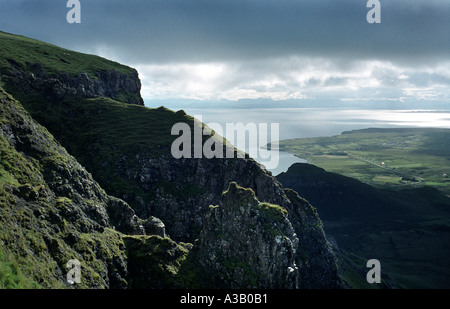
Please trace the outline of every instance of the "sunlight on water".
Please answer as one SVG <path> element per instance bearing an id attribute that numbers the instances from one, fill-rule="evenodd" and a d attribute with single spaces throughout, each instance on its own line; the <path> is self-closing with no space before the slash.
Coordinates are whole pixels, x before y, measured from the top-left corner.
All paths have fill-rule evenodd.
<path id="1" fill-rule="evenodd" d="M 280 130 L 279 135 L 280 140 L 287 139 L 337 135 L 344 131 L 362 129 L 371 127 L 384 128 L 407 127 L 431 127 L 450 128 L 450 110 L 360 110 L 317 108 L 263 108 L 259 109 L 184 109 L 189 115 L 201 115 L 204 123 L 217 123 L 224 127 L 229 123 L 241 123 L 245 124 L 252 123 L 279 123 Z M 293 163 L 306 161 L 285 152 L 279 152 L 279 163 L 277 168 L 270 169 L 274 175 L 287 170 Z M 257 161 L 264 165 L 264 161 L 256 157 Z M 249 152 L 249 148 L 244 150 Z"/>
<path id="2" fill-rule="evenodd" d="M 275 122 L 280 124 L 280 139 L 311 137 L 336 135 L 344 131 L 374 127 L 386 128 L 393 127 L 431 127 L 450 128 L 450 110 L 357 110 L 341 109 L 319 108 L 263 108 L 259 109 L 184 109 L 189 115 L 202 115 L 204 123 L 214 122 L 224 125 L 227 123 L 271 123 Z"/>

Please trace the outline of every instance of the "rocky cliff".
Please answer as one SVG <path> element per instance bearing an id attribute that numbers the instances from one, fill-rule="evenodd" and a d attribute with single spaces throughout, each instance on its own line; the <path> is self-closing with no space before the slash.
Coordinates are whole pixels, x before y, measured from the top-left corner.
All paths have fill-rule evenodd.
<path id="1" fill-rule="evenodd" d="M 252 159 L 175 159 L 170 156 L 161 156 L 157 159 L 147 158 L 140 152 L 136 166 L 127 165 L 124 175 L 129 183 L 135 183 L 140 190 L 131 195 L 116 193 L 133 205 L 137 213 L 144 217 L 149 214 L 161 218 L 167 227 L 167 233 L 174 239 L 181 241 L 192 242 L 199 237 L 202 251 L 209 254 L 200 259 L 205 261 L 205 272 L 212 274 L 223 274 L 223 263 L 228 259 L 243 262 L 254 259 L 267 266 L 271 264 L 273 276 L 276 268 L 279 277 L 272 282 L 259 282 L 253 286 L 277 287 L 330 288 L 340 286 L 335 257 L 323 231 L 321 222 L 315 209 L 292 190 L 286 190 L 262 167 Z M 281 209 L 283 214 L 279 238 L 274 237 L 271 223 L 261 224 L 261 220 L 265 222 L 264 213 L 254 213 L 250 209 L 241 214 L 240 209 L 257 208 L 261 203 L 265 205 L 277 205 L 272 209 Z M 275 263 L 276 257 L 262 253 L 279 249 L 285 259 L 291 262 Z M 226 281 L 223 277 L 214 279 L 215 284 L 233 286 L 233 275 L 229 274 Z M 247 262 L 247 269 L 253 269 L 255 273 L 269 273 L 269 269 L 262 270 L 260 266 Z M 218 262 L 208 253 L 219 251 L 224 252 L 223 260 Z M 277 239 L 289 240 L 290 248 L 280 249 L 284 242 L 277 247 Z M 154 197 L 146 201 L 142 197 L 154 191 Z M 280 275 L 292 268 L 292 272 L 288 277 Z M 246 280 L 240 287 L 252 287 Z M 223 227 L 226 231 L 219 229 Z"/>
<path id="2" fill-rule="evenodd" d="M 44 99 L 56 101 L 66 99 L 70 97 L 84 97 L 88 98 L 99 97 L 107 97 L 130 104 L 144 105 L 143 101 L 139 94 L 141 88 L 141 84 L 136 71 L 126 74 L 117 70 L 111 71 L 98 71 L 92 77 L 85 72 L 81 72 L 77 75 L 72 75 L 67 72 L 62 71 L 53 73 L 48 73 L 40 63 L 26 63 L 26 67 L 22 67 L 19 63 L 9 59 L 11 66 L 10 70 L 5 71 L 2 80 L 16 92 L 23 94 L 34 94 L 37 92 L 43 95 Z"/>
<path id="3" fill-rule="evenodd" d="M 220 205 L 210 206 L 200 238 L 199 250 L 200 254 L 199 260 L 208 274 L 208 279 L 215 283 L 218 287 L 247 288 L 298 288 L 299 274 L 295 258 L 299 241 L 292 225 L 287 216 L 287 210 L 279 206 L 258 201 L 253 190 L 239 187 L 235 182 L 231 182 L 227 191 L 223 193 Z"/>
<path id="4" fill-rule="evenodd" d="M 9 92 L 25 95 L 40 95 L 42 99 L 59 101 L 71 97 L 81 98 L 108 97 L 118 101 L 131 104 L 144 105 L 143 101 L 140 95 L 141 83 L 136 70 L 93 55 L 88 55 L 60 48 L 53 45 L 6 33 L 0 31 L 0 37 L 2 44 L 0 51 L 0 63 L 1 81 L 6 87 Z"/>
<path id="5" fill-rule="evenodd" d="M 1 146 L 0 185 L 0 251 L 9 260 L 20 265 L 19 269 L 30 276 L 35 285 L 46 288 L 69 286 L 65 278 L 67 271 L 65 264 L 72 259 L 79 259 L 83 266 L 84 279 L 81 287 L 93 287 L 118 288 L 127 286 L 127 262 L 121 233 L 146 235 L 146 228 L 150 234 L 165 234 L 159 222 L 152 219 L 144 220 L 138 218 L 128 204 L 121 200 L 107 195 L 92 177 L 53 137 L 48 131 L 33 120 L 18 102 L 0 88 L 0 140 Z"/>
<path id="6" fill-rule="evenodd" d="M 5 211 L 14 211 L 17 200 L 30 210 L 30 220 L 45 227 L 40 234 L 54 235 L 55 240 L 37 240 L 40 252 L 59 269 L 58 275 L 51 278 L 62 283 L 63 263 L 70 255 L 83 259 L 92 270 L 92 280 L 85 282 L 85 287 L 174 288 L 200 287 L 341 288 L 335 257 L 322 229 L 321 222 L 313 207 L 291 190 L 285 190 L 271 174 L 251 158 L 216 159 L 175 159 L 171 153 L 171 145 L 175 137 L 171 135 L 171 126 L 182 121 L 194 130 L 195 126 L 204 126 L 182 111 L 174 112 L 164 108 L 150 109 L 140 105 L 141 99 L 137 92 L 140 86 L 135 73 L 114 64 L 95 58 L 80 56 L 87 65 L 77 68 L 68 65 L 67 55 L 56 47 L 26 42 L 28 50 L 45 49 L 30 62 L 13 55 L 14 39 L 8 36 L 3 46 L 11 46 L 2 51 L 0 60 L 1 84 L 20 100 L 20 104 L 4 92 L 4 115 L 16 115 L 2 117 L 3 146 L 40 170 L 39 181 L 20 190 L 29 180 L 13 181 L 17 176 L 4 165 L 5 185 L 2 207 Z M 35 203 L 20 197 L 36 196 L 36 185 L 45 187 L 53 215 L 46 217 L 47 211 L 34 210 Z M 16 230 L 6 228 L 2 246 L 11 258 L 16 258 L 18 250 L 11 239 L 31 228 L 20 224 Z M 55 135 L 34 133 L 45 131 L 21 108 L 21 104 L 42 125 Z M 238 151 L 229 145 L 223 145 L 225 150 Z M 23 252 L 30 249 L 24 239 Z M 44 208 L 38 202 L 35 208 Z"/>

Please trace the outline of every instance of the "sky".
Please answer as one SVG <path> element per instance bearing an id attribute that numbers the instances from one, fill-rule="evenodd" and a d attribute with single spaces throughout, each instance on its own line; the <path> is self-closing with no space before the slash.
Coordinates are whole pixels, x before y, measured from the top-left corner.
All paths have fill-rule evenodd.
<path id="1" fill-rule="evenodd" d="M 66 17 L 68 10 L 66 0 L 0 0 L 0 30 L 34 38 L 75 50 L 102 56 L 136 68 L 142 81 L 142 95 L 148 106 L 153 101 L 171 99 L 184 100 L 202 100 L 207 102 L 240 101 L 248 99 L 264 99 L 275 102 L 290 100 L 314 102 L 332 101 L 342 105 L 356 102 L 373 105 L 390 103 L 427 106 L 436 103 L 450 106 L 450 0 L 380 0 L 381 23 L 368 23 L 366 16 L 372 8 L 367 6 L 367 0 L 124 0 L 81 0 L 81 23 L 68 23 Z"/>

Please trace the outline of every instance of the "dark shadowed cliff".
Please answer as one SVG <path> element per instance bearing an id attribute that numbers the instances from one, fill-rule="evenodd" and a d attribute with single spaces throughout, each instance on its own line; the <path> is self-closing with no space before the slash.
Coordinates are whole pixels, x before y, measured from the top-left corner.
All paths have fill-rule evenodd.
<path id="1" fill-rule="evenodd" d="M 0 84 L 6 91 L 2 91 L 1 137 L 2 148 L 1 181 L 1 240 L 0 247 L 5 265 L 17 265 L 26 283 L 30 281 L 43 287 L 68 286 L 65 280 L 65 265 L 69 259 L 79 259 L 89 272 L 81 287 L 128 288 L 190 288 L 194 287 L 253 288 L 338 288 L 342 286 L 334 253 L 324 234 L 321 221 L 313 207 L 291 190 L 285 190 L 275 178 L 252 159 L 175 159 L 170 152 L 175 136 L 170 135 L 172 126 L 180 121 L 193 127 L 204 126 L 182 111 L 176 112 L 164 108 L 152 109 L 144 107 L 139 93 L 140 83 L 135 70 L 98 57 L 78 53 L 26 38 L 0 33 Z M 42 272 L 32 272 L 28 263 L 36 263 L 43 266 Z M 14 169 L 20 163 L 27 169 Z"/>
<path id="2" fill-rule="evenodd" d="M 316 206 L 328 237 L 339 249 L 334 250 L 340 255 L 340 269 L 348 283 L 355 287 L 374 288 L 366 283 L 363 276 L 367 271 L 365 264 L 369 259 L 376 258 L 381 262 L 383 283 L 382 287 L 421 288 L 447 288 L 449 284 L 448 255 L 450 251 L 450 198 L 434 187 L 422 187 L 406 189 L 380 189 L 343 175 L 332 173 L 313 165 L 298 163 L 291 166 L 288 171 L 277 176 L 278 180 L 286 187 L 294 189 Z"/>

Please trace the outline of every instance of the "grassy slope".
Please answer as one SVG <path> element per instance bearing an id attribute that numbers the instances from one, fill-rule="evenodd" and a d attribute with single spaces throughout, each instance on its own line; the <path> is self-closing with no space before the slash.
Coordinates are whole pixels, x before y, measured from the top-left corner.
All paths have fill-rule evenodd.
<path id="1" fill-rule="evenodd" d="M 80 225 L 88 223 L 84 221 L 69 222 L 62 214 L 73 206 L 72 201 L 66 197 L 52 197 L 44 175 L 49 167 L 62 166 L 70 170 L 73 159 L 62 149 L 45 128 L 35 124 L 20 104 L 0 88 L 0 125 L 19 127 L 36 143 L 32 146 L 27 146 L 19 152 L 0 134 L 0 153 L 1 157 L 0 168 L 0 235 L 0 265 L 2 281 L 1 286 L 5 288 L 60 288 L 67 287 L 60 280 L 61 272 L 65 273 L 65 263 L 70 259 L 76 257 L 81 260 L 83 267 L 83 281 L 81 287 L 103 287 L 98 274 L 104 266 L 101 260 L 113 260 L 123 254 L 120 248 L 121 234 L 113 230 L 106 229 L 102 232 L 95 231 L 89 234 L 80 233 Z M 77 235 L 78 240 L 69 244 L 68 235 Z"/>
<path id="2" fill-rule="evenodd" d="M 178 122 L 193 124 L 193 118 L 182 112 L 176 113 L 162 107 L 154 109 L 122 103 L 108 98 L 72 98 L 63 102 L 50 102 L 44 99 L 41 94 L 29 94 L 25 95 L 8 88 L 9 92 L 22 104 L 35 120 L 46 127 L 66 148 L 73 155 L 98 179 L 109 193 L 124 192 L 132 193 L 136 190 L 135 186 L 126 181 L 118 174 L 105 173 L 104 166 L 117 163 L 120 159 L 118 153 L 129 155 L 126 163 L 131 165 L 136 158 L 134 154 L 143 150 L 147 152 L 151 148 L 151 155 L 155 157 L 164 154 L 170 154 L 171 143 L 177 137 L 171 135 L 172 125 Z M 78 74 L 82 71 L 92 74 L 100 70 L 116 70 L 127 72 L 133 69 L 97 56 L 78 53 L 49 44 L 20 36 L 0 32 L 0 73 L 4 70 L 8 70 L 10 66 L 8 59 L 20 64 L 25 68 L 25 63 L 41 63 L 48 72 L 64 71 L 74 74 Z M 90 145 L 88 150 L 85 145 Z"/>
<path id="3" fill-rule="evenodd" d="M 337 136 L 286 140 L 279 143 L 281 149 L 306 159 L 311 163 L 332 172 L 339 173 L 379 187 L 386 186 L 390 187 L 407 186 L 412 187 L 426 185 L 435 186 L 450 195 L 450 178 L 445 177 L 444 174 L 450 175 L 450 130 L 443 129 L 413 128 L 407 129 L 371 129 L 348 132 Z"/>
<path id="4" fill-rule="evenodd" d="M 39 286 L 30 275 L 24 275 L 20 267 L 13 254 L 8 254 L 8 250 L 2 246 L 12 237 L 11 233 L 14 229 L 9 221 L 12 213 L 5 208 L 6 205 L 14 205 L 15 201 L 12 195 L 8 192 L 6 188 L 11 186 L 18 187 L 22 184 L 33 184 L 37 189 L 41 184 L 36 176 L 40 174 L 36 168 L 32 163 L 27 161 L 22 155 L 12 149 L 3 137 L 0 135 L 0 289 L 7 288 L 38 288 Z M 31 234 L 21 235 L 15 235 L 17 244 L 31 239 Z M 25 269 L 25 273 L 30 273 L 29 269 Z M 37 265 L 37 270 L 42 265 Z M 0 93 L 0 98 L 4 94 Z M 22 217 L 26 219 L 26 214 Z"/>
<path id="5" fill-rule="evenodd" d="M 139 193 L 136 185 L 124 179 L 123 175 L 119 174 L 121 169 L 104 168 L 116 164 L 120 161 L 129 166 L 135 165 L 138 159 L 135 154 L 140 153 L 150 154 L 152 158 L 170 154 L 171 145 L 176 136 L 171 135 L 172 125 L 178 122 L 193 124 L 193 118 L 182 112 L 174 112 L 163 107 L 154 109 L 136 105 L 131 105 L 104 98 L 71 100 L 63 102 L 52 103 L 39 99 L 21 98 L 22 103 L 36 120 L 48 128 L 69 152 L 77 158 L 102 185 L 110 195 Z M 126 155 L 126 160 L 122 160 Z M 140 192 L 144 195 L 149 194 Z"/>
<path id="6" fill-rule="evenodd" d="M 0 260 L 1 278 L 0 287 L 7 288 L 21 288 L 47 286 L 63 287 L 54 279 L 54 273 L 58 267 L 46 251 L 45 243 L 42 237 L 42 229 L 39 233 L 33 229 L 38 225 L 33 215 L 33 208 L 40 208 L 45 212 L 51 212 L 55 204 L 43 199 L 27 203 L 28 195 L 22 196 L 25 201 L 18 201 L 13 188 L 18 188 L 22 186 L 28 186 L 35 192 L 48 188 L 43 180 L 42 167 L 37 161 L 19 152 L 10 145 L 4 137 L 0 135 L 0 248 Z M 9 113 L 6 104 L 13 104 L 13 108 L 19 113 L 23 111 L 22 107 L 0 88 L 0 125 L 21 123 L 22 119 L 15 114 Z M 39 284 L 34 281 L 40 279 Z"/>
<path id="7" fill-rule="evenodd" d="M 27 63 L 41 63 L 48 73 L 53 73 L 59 71 L 64 71 L 76 75 L 84 71 L 93 77 L 97 71 L 106 70 L 118 70 L 124 73 L 131 73 L 133 69 L 115 62 L 96 56 L 76 52 L 58 47 L 54 45 L 21 36 L 11 34 L 0 31 L 0 72 L 10 67 L 9 59 L 25 67 Z"/>

